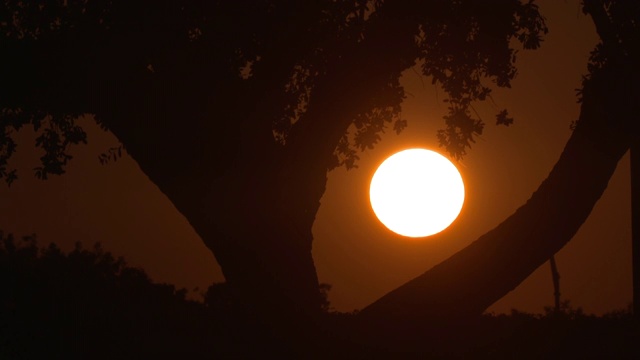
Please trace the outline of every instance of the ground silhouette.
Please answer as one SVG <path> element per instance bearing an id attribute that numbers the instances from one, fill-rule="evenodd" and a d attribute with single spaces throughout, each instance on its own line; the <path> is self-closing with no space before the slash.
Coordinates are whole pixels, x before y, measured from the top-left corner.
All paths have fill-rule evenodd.
<path id="1" fill-rule="evenodd" d="M 640 353 L 636 345 L 640 337 L 639 327 L 633 321 L 629 310 L 616 312 L 600 317 L 585 314 L 579 309 L 573 309 L 565 302 L 560 312 L 549 306 L 545 315 L 526 314 L 514 310 L 510 315 L 485 315 L 477 320 L 459 323 L 457 327 L 417 335 L 409 329 L 398 328 L 394 330 L 406 338 L 402 341 L 373 342 L 361 335 L 367 332 L 353 321 L 354 314 L 344 314 L 326 311 L 312 333 L 303 328 L 293 336 L 284 337 L 259 323 L 260 319 L 243 318 L 244 313 L 234 310 L 233 300 L 225 295 L 225 284 L 212 284 L 204 294 L 204 302 L 185 299 L 186 290 L 152 282 L 143 270 L 129 267 L 122 258 L 117 258 L 97 245 L 88 251 L 79 244 L 69 253 L 64 253 L 56 246 L 38 247 L 34 236 L 16 239 L 10 234 L 0 236 L 0 280 L 4 287 L 0 307 L 0 358 L 13 359 L 59 358 L 76 359 L 182 358 L 192 356 L 207 358 L 252 358 L 273 355 L 310 358 L 344 358 L 348 356 L 374 358 L 423 357 L 436 358 L 512 358 L 527 359 L 550 358 L 632 358 Z"/>

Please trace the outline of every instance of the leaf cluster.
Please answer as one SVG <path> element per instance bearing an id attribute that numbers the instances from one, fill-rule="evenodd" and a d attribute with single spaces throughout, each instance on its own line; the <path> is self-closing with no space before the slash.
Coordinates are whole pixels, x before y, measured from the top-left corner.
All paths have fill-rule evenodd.
<path id="1" fill-rule="evenodd" d="M 457 1 L 447 11 L 451 11 L 451 18 L 446 22 L 439 23 L 427 18 L 423 24 L 417 41 L 421 51 L 422 71 L 425 76 L 431 77 L 432 83 L 442 87 L 447 95 L 448 113 L 444 118 L 446 127 L 437 133 L 440 144 L 456 159 L 461 159 L 474 141 L 474 137 L 482 134 L 484 123 L 479 116 L 473 117 L 470 110 L 473 102 L 486 100 L 491 95 L 491 86 L 485 80 L 497 87 L 508 87 L 517 74 L 516 63 L 517 50 L 512 47 L 512 40 L 519 42 L 523 49 L 535 49 L 540 46 L 543 35 L 548 32 L 544 19 L 533 1 L 524 2 L 504 0 L 499 2 Z M 508 117 L 505 109 L 497 114 L 497 125 L 510 125 L 514 120 Z"/>

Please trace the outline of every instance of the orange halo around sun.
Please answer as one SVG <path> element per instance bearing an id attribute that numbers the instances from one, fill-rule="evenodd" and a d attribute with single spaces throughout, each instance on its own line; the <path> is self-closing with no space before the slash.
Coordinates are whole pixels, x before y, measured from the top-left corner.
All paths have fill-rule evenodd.
<path id="1" fill-rule="evenodd" d="M 448 227 L 457 217 L 462 209 L 465 193 L 462 177 L 453 163 L 437 152 L 418 148 L 401 151 L 387 158 L 377 169 L 371 181 L 370 190 L 370 201 L 374 212 L 380 221 L 393 232 L 408 237 L 426 237 L 440 232 Z"/>

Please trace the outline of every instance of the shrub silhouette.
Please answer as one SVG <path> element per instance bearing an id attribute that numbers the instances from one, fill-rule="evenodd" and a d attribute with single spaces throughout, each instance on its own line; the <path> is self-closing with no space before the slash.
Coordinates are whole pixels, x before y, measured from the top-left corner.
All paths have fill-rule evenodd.
<path id="1" fill-rule="evenodd" d="M 60 356 L 67 358 L 128 358 L 136 355 L 143 356 L 216 352 L 215 345 L 210 341 L 224 337 L 203 304 L 185 299 L 186 289 L 176 289 L 173 285 L 153 283 L 143 270 L 127 266 L 123 258 L 116 258 L 97 244 L 90 250 L 83 249 L 80 242 L 66 255 L 54 243 L 39 250 L 35 236 L 29 236 L 17 241 L 13 236 L 0 234 L 0 282 L 4 287 L 0 307 L 0 358 L 49 358 Z"/>
<path id="2" fill-rule="evenodd" d="M 333 312 L 327 300 L 325 315 L 320 323 L 309 325 L 314 330 L 299 338 L 283 338 L 269 332 L 254 319 L 244 318 L 234 310 L 235 301 L 227 283 L 215 283 L 206 290 L 203 303 L 186 299 L 186 290 L 167 284 L 154 283 L 143 270 L 128 266 L 122 257 L 117 258 L 97 244 L 88 251 L 79 243 L 66 255 L 55 243 L 40 249 L 34 235 L 19 239 L 0 233 L 0 283 L 3 287 L 0 298 L 0 359 L 62 358 L 71 359 L 183 358 L 189 356 L 246 358 L 277 354 L 307 358 L 352 357 L 365 358 L 393 358 L 408 356 L 440 358 L 583 358 L 604 357 L 627 358 L 639 355 L 636 345 L 640 339 L 640 334 L 629 310 L 616 311 L 601 317 L 586 314 L 565 300 L 560 312 L 549 306 L 543 316 L 513 310 L 510 315 L 485 315 L 479 321 L 459 325 L 447 335 L 425 334 L 414 344 L 390 344 L 363 343 L 358 334 L 367 330 L 353 321 L 353 314 Z M 330 286 L 324 284 L 321 289 L 326 299 Z M 409 336 L 407 330 L 396 330 Z"/>

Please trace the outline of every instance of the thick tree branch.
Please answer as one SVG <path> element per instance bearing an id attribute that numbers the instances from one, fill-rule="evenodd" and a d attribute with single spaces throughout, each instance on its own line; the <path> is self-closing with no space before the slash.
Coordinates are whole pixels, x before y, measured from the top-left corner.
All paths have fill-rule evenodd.
<path id="1" fill-rule="evenodd" d="M 626 92 L 638 79 L 632 68 L 609 63 L 590 79 L 585 86 L 579 122 L 554 168 L 529 201 L 497 227 L 448 259 L 366 307 L 360 314 L 361 320 L 366 322 L 424 328 L 480 315 L 489 306 L 512 290 L 567 243 L 581 226 L 606 188 L 619 160 L 627 151 L 631 143 L 633 124 L 632 114 L 639 113 L 638 93 Z"/>

